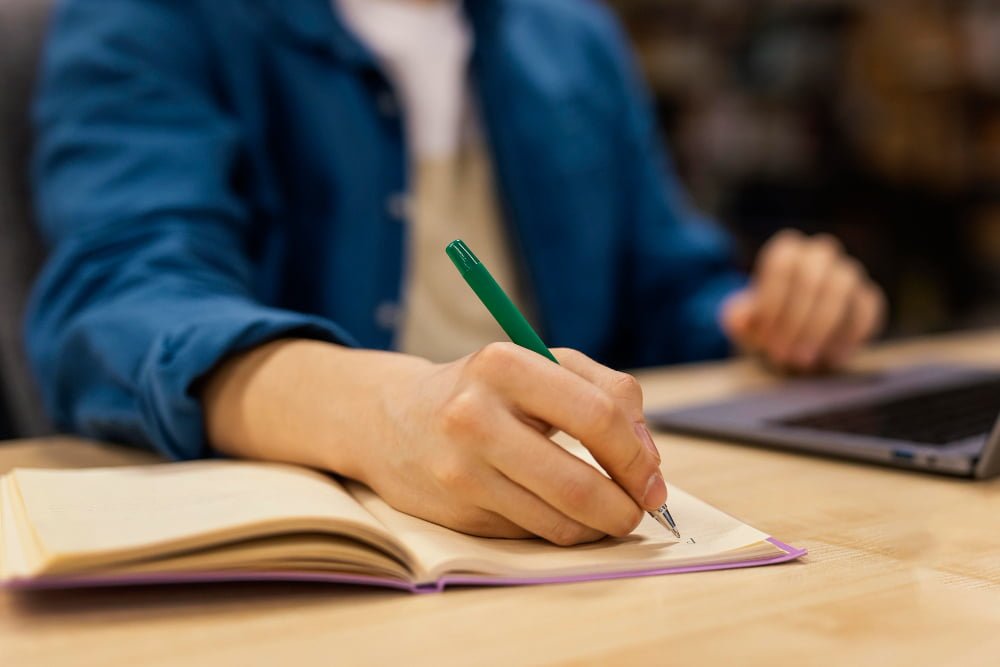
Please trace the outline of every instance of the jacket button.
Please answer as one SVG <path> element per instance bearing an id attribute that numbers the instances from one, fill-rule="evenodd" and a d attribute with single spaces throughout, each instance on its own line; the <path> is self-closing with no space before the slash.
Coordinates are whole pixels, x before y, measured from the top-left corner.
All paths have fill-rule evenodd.
<path id="1" fill-rule="evenodd" d="M 389 215 L 395 220 L 399 222 L 403 222 L 409 217 L 410 211 L 410 199 L 405 193 L 397 193 L 390 196 L 386 202 L 386 208 Z"/>
<path id="2" fill-rule="evenodd" d="M 379 304 L 376 308 L 374 314 L 374 318 L 377 325 L 381 328 L 387 330 L 391 330 L 396 328 L 399 322 L 400 316 L 400 308 L 398 304 L 386 301 Z"/>

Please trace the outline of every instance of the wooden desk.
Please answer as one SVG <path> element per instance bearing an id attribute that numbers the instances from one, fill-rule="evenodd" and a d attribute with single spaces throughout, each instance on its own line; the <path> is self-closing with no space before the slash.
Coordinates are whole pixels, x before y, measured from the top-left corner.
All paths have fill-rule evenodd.
<path id="1" fill-rule="evenodd" d="M 668 480 L 792 544 L 810 549 L 803 562 L 765 568 L 557 586 L 450 591 L 442 595 L 420 596 L 355 588 L 299 585 L 229 585 L 49 593 L 27 596 L 0 593 L 0 665 L 122 665 L 379 664 L 704 664 L 777 666 L 793 664 L 910 665 L 1000 665 L 1000 481 L 971 482 L 660 434 Z M 748 363 L 732 362 L 641 374 L 649 405 L 678 404 L 732 393 L 773 382 Z M 987 333 L 887 346 L 869 353 L 858 365 L 872 367 L 934 359 L 1000 363 L 1000 330 Z M 13 465 L 72 465 L 125 462 L 136 456 L 64 439 L 0 446 L 0 471 Z"/>

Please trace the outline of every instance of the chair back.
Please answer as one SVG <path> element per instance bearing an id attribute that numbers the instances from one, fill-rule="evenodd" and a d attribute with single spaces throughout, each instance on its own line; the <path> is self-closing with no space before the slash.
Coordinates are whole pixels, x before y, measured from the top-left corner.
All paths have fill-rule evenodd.
<path id="1" fill-rule="evenodd" d="M 0 145 L 0 403 L 0 430 L 4 429 L 3 420 L 8 421 L 3 437 L 40 435 L 50 431 L 24 351 L 23 316 L 28 293 L 43 259 L 44 249 L 33 222 L 28 169 L 31 144 L 29 113 L 39 59 L 53 0 L 1 0 L 0 5 Z"/>

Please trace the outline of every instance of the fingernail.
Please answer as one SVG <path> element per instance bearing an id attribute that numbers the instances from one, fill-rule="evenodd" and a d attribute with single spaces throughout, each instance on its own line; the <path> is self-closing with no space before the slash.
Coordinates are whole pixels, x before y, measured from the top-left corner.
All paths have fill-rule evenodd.
<path id="1" fill-rule="evenodd" d="M 667 493 L 665 483 L 661 475 L 658 471 L 650 477 L 647 483 L 643 498 L 643 506 L 647 509 L 655 509 L 659 507 L 666 501 Z"/>
<path id="2" fill-rule="evenodd" d="M 637 435 L 640 440 L 654 457 L 658 463 L 661 462 L 661 457 L 649 431 L 645 424 L 638 422 L 634 423 L 634 429 Z"/>

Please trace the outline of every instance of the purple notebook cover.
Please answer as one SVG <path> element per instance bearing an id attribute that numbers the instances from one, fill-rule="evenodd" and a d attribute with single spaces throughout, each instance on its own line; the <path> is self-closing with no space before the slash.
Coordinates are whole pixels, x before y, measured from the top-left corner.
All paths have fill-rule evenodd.
<path id="1" fill-rule="evenodd" d="M 7 581 L 3 587 L 14 590 L 26 590 L 191 583 L 272 581 L 332 583 L 386 587 L 417 593 L 440 592 L 450 586 L 506 586 L 577 582 L 752 567 L 780 563 L 800 558 L 808 552 L 804 549 L 789 546 L 772 537 L 766 540 L 781 549 L 783 554 L 766 558 L 721 564 L 688 566 L 586 575 L 511 578 L 499 577 L 480 577 L 465 575 L 446 575 L 434 583 L 420 585 L 371 576 L 274 571 L 258 572 L 216 572 L 103 576 L 56 577 Z"/>

